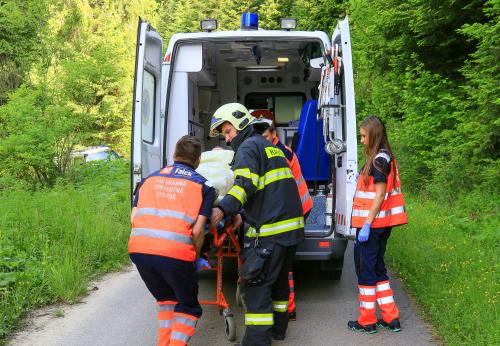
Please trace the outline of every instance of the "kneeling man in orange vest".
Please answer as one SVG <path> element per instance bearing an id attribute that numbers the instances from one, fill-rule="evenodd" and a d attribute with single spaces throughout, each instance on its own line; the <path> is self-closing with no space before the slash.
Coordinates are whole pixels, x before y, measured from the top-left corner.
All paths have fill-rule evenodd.
<path id="1" fill-rule="evenodd" d="M 159 325 L 158 346 L 170 345 L 175 346 L 186 345 L 195 332 L 196 324 L 202 313 L 202 309 L 198 301 L 198 278 L 196 272 L 202 261 L 199 257 L 204 238 L 204 227 L 211 213 L 216 191 L 206 184 L 207 180 L 195 171 L 200 162 L 201 142 L 193 136 L 184 136 L 176 144 L 174 155 L 174 164 L 163 168 L 144 179 L 141 183 L 134 199 L 131 221 L 132 229 L 128 246 L 129 254 L 147 287 L 158 303 L 158 319 Z"/>

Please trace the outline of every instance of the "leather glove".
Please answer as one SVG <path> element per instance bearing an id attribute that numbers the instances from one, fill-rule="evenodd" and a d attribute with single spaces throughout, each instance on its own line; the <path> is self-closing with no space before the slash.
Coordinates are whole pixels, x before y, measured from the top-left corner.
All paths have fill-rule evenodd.
<path id="1" fill-rule="evenodd" d="M 197 258 L 194 262 L 196 269 L 197 273 L 198 272 L 205 269 L 211 269 L 211 267 L 209 263 L 205 258 L 201 257 L 199 258 Z"/>
<path id="2" fill-rule="evenodd" d="M 367 241 L 369 239 L 371 224 L 367 223 L 365 223 L 359 232 L 358 237 L 358 241 L 362 243 Z"/>

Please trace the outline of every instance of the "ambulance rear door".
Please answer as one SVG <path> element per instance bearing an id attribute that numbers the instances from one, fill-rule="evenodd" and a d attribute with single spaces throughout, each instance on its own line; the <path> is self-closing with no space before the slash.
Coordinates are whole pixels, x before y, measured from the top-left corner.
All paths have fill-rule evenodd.
<path id="1" fill-rule="evenodd" d="M 339 21 L 332 36 L 331 57 L 328 64 L 322 69 L 322 84 L 320 92 L 319 112 L 324 121 L 325 135 L 327 139 L 327 149 L 333 156 L 333 162 L 334 166 L 332 182 L 335 186 L 333 205 L 332 222 L 337 233 L 350 237 L 355 236 L 355 230 L 351 229 L 350 222 L 353 201 L 356 185 L 357 160 L 356 118 L 353 73 L 351 50 L 351 43 L 348 16 L 344 20 Z"/>
<path id="2" fill-rule="evenodd" d="M 148 22 L 139 19 L 137 38 L 133 102 L 132 125 L 131 170 L 131 194 L 134 195 L 137 186 L 141 179 L 161 168 L 162 146 L 161 135 L 162 131 L 160 105 L 162 77 L 162 38 Z"/>

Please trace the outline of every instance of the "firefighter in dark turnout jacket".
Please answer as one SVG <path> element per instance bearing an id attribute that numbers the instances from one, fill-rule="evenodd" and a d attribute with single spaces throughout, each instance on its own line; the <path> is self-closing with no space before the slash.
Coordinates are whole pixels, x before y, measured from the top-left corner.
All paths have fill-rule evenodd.
<path id="1" fill-rule="evenodd" d="M 213 209 L 211 221 L 216 225 L 224 216 L 233 215 L 244 207 L 249 228 L 245 235 L 244 249 L 255 246 L 257 237 L 260 246 L 270 250 L 271 254 L 264 264 L 263 272 L 263 280 L 255 284 L 243 282 L 242 288 L 246 310 L 245 319 L 246 331 L 242 342 L 243 346 L 270 345 L 272 338 L 284 340 L 288 322 L 287 306 L 289 293 L 288 274 L 294 258 L 297 244 L 303 239 L 304 224 L 302 207 L 296 183 L 283 152 L 254 131 L 253 124 L 255 119 L 243 105 L 236 103 L 230 103 L 219 108 L 213 115 L 210 131 L 211 136 L 223 135 L 235 152 L 234 170 L 235 176 L 234 185 L 220 203 L 218 207 Z"/>

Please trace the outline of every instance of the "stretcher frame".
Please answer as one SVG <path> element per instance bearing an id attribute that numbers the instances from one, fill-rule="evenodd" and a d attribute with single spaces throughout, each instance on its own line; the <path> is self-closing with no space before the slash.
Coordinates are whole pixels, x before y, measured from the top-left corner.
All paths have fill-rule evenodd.
<path id="1" fill-rule="evenodd" d="M 232 224 L 226 224 L 223 230 L 219 231 L 216 227 L 210 227 L 209 230 L 213 237 L 212 244 L 217 249 L 214 257 L 217 259 L 217 263 L 216 267 L 208 270 L 216 270 L 216 300 L 201 300 L 199 304 L 217 306 L 219 309 L 219 313 L 224 317 L 225 335 L 229 341 L 234 341 L 236 338 L 236 326 L 233 314 L 223 292 L 223 259 L 227 257 L 232 258 L 236 257 L 238 262 L 238 268 L 241 266 L 241 260 L 239 256 L 241 248 L 237 237 L 232 229 Z M 237 291 L 237 304 L 238 302 L 238 298 L 241 299 Z"/>

